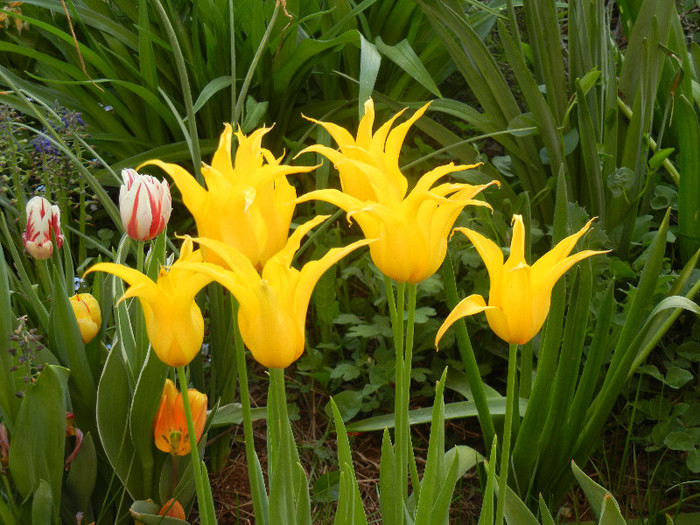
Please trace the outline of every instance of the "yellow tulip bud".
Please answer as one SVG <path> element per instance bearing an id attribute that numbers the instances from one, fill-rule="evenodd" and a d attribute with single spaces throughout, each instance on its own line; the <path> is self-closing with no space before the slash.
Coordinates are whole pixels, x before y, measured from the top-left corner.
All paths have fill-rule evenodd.
<path id="1" fill-rule="evenodd" d="M 84 293 L 75 295 L 69 299 L 75 315 L 80 331 L 83 343 L 87 344 L 96 336 L 100 329 L 102 320 L 100 306 L 96 299 L 90 293 Z"/>

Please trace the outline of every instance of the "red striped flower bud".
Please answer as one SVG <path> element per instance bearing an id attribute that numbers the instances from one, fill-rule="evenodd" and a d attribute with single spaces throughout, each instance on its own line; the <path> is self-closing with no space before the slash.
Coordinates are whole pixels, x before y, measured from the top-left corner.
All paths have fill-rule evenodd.
<path id="1" fill-rule="evenodd" d="M 64 238 L 60 226 L 60 211 L 57 205 L 51 205 L 49 201 L 43 197 L 35 196 L 27 203 L 26 213 L 27 217 L 26 231 L 22 234 L 24 245 L 28 253 L 35 259 L 44 260 L 50 258 L 53 252 L 52 234 L 59 249 L 62 246 Z"/>
<path id="2" fill-rule="evenodd" d="M 166 181 L 159 181 L 154 177 L 147 175 L 142 175 L 132 169 L 125 169 L 121 171 L 123 182 L 120 191 L 119 201 L 122 223 L 127 234 L 135 240 L 144 241 L 152 239 L 163 231 L 169 220 L 172 208 L 172 200 L 170 190 Z"/>

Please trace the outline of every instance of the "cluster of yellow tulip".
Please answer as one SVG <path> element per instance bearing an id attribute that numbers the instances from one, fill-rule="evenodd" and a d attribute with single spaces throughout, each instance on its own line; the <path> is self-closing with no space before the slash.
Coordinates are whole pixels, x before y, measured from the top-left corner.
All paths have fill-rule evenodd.
<path id="1" fill-rule="evenodd" d="M 196 222 L 198 237 L 184 236 L 178 260 L 160 270 L 156 282 L 139 271 L 120 264 L 99 263 L 87 270 L 112 273 L 131 285 L 120 300 L 138 296 L 144 311 L 146 328 L 154 352 L 167 365 L 182 368 L 199 353 L 204 338 L 204 321 L 194 296 L 213 280 L 227 288 L 239 303 L 237 323 L 243 341 L 256 360 L 270 369 L 286 368 L 302 355 L 305 343 L 305 318 L 314 286 L 327 269 L 354 250 L 368 245 L 373 263 L 390 279 L 413 286 L 434 274 L 443 263 L 450 233 L 461 210 L 468 205 L 491 207 L 475 196 L 492 184 L 435 183 L 445 175 L 479 166 L 444 164 L 424 174 L 409 193 L 408 182 L 399 167 L 399 154 L 409 127 L 428 110 L 425 105 L 404 122 L 393 127 L 401 111 L 374 132 L 374 102 L 368 101 L 355 138 L 341 126 L 316 120 L 337 142 L 339 149 L 314 144 L 299 153 L 318 152 L 333 162 L 340 175 L 341 190 L 323 189 L 298 196 L 286 176 L 311 171 L 316 167 L 285 165 L 261 144 L 268 128 L 259 129 L 248 136 L 238 131 L 235 159 L 231 155 L 233 129 L 226 125 L 211 164 L 202 167 L 206 189 L 182 167 L 153 159 L 143 164 L 161 167 L 173 179 Z M 569 256 L 579 238 L 590 228 L 590 222 L 531 266 L 525 261 L 525 236 L 522 218 L 516 214 L 510 254 L 505 264 L 500 247 L 473 230 L 456 228 L 472 242 L 486 264 L 492 282 L 488 302 L 478 295 L 467 296 L 451 313 L 437 333 L 435 344 L 458 318 L 484 311 L 494 333 L 511 344 L 525 344 L 540 330 L 548 313 L 551 291 L 558 278 L 576 262 L 600 252 L 585 251 Z M 344 247 L 331 249 L 320 259 L 306 263 L 300 270 L 291 265 L 303 237 L 328 216 L 317 216 L 288 233 L 296 204 L 315 199 L 323 200 L 341 207 L 361 228 L 366 238 Z M 128 177 L 132 184 L 148 184 L 154 189 L 139 201 L 136 189 L 125 192 L 132 208 L 123 214 L 127 231 L 144 232 L 143 240 L 164 229 L 163 210 L 170 212 L 169 189 L 154 180 L 136 182 L 137 172 Z M 177 455 L 191 451 L 181 398 L 172 382 L 167 382 L 155 426 L 155 438 L 159 448 Z M 196 419 L 188 434 L 200 439 L 206 410 L 206 396 L 190 390 L 190 410 Z M 407 400 L 411 353 L 397 349 L 397 366 L 407 371 L 402 394 Z M 153 199 L 154 194 L 169 199 L 164 207 Z M 397 407 L 397 432 L 400 415 Z M 149 208 L 141 213 L 138 206 Z"/>

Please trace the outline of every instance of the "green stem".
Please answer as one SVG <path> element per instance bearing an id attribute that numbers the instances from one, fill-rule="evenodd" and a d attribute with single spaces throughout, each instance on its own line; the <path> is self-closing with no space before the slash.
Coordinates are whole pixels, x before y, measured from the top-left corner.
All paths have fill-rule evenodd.
<path id="1" fill-rule="evenodd" d="M 405 384 L 403 337 L 403 322 L 405 283 L 397 282 L 397 293 L 394 297 L 392 280 L 385 276 L 386 295 L 389 306 L 393 333 L 395 352 L 395 416 L 394 428 L 395 434 L 394 443 L 396 460 L 395 465 L 395 474 L 399 497 L 395 499 L 396 506 L 395 515 L 399 517 L 399 525 L 403 522 L 403 506 L 408 498 L 408 434 L 407 430 L 408 424 L 408 407 L 406 401 L 409 394 Z"/>
<path id="2" fill-rule="evenodd" d="M 466 375 L 469 383 L 473 400 L 477 410 L 479 422 L 483 433 L 485 449 L 490 451 L 495 434 L 495 429 L 488 405 L 479 370 L 464 320 L 462 319 L 455 323 L 458 346 Z M 450 309 L 455 308 L 459 301 L 457 292 L 455 275 L 450 254 L 448 253 L 445 258 L 442 268 L 443 279 Z"/>
<path id="3" fill-rule="evenodd" d="M 519 389 L 519 396 L 523 398 L 529 399 L 532 388 L 532 373 L 533 355 L 532 342 L 528 342 L 521 348 L 521 365 Z"/>
<path id="4" fill-rule="evenodd" d="M 416 500 L 418 501 L 420 486 L 415 458 L 410 431 L 409 410 L 410 412 L 410 390 L 412 370 L 412 359 L 414 339 L 414 332 L 417 288 L 417 284 L 411 282 L 408 286 L 408 301 L 407 305 L 408 313 L 406 329 L 405 348 L 403 364 L 404 372 L 405 400 L 404 404 L 405 414 L 405 433 L 407 440 L 408 459 L 412 485 Z"/>
<path id="5" fill-rule="evenodd" d="M 203 525 L 216 524 L 215 516 L 210 514 L 210 510 L 206 504 L 207 500 L 206 489 L 204 485 L 202 473 L 203 464 L 200 460 L 196 434 L 194 426 L 189 398 L 187 378 L 184 365 L 176 368 L 177 369 L 186 420 L 187 421 L 188 433 L 190 444 L 190 451 L 197 495 L 197 499 L 199 503 L 198 508 L 200 516 L 200 523 Z"/>
<path id="6" fill-rule="evenodd" d="M 140 369 L 143 365 L 145 361 L 148 346 L 149 342 L 144 329 L 144 319 L 143 315 L 136 315 L 136 331 L 135 335 L 136 339 L 136 353 L 137 361 L 134 365 L 136 369 Z M 135 243 L 137 267 L 137 271 L 144 274 L 144 263 L 145 259 L 144 250 L 145 246 L 143 241 L 136 241 Z M 140 309 L 140 304 L 138 306 Z"/>
<path id="7" fill-rule="evenodd" d="M 503 521 L 510 460 L 510 455 L 511 433 L 514 415 L 513 404 L 515 397 L 516 371 L 518 345 L 512 342 L 509 347 L 507 384 L 506 409 L 501 456 L 499 485 L 495 525 L 502 525 Z"/>
<path id="8" fill-rule="evenodd" d="M 240 397 L 243 419 L 246 458 L 255 517 L 261 525 L 266 525 L 268 521 L 267 506 L 267 496 L 265 492 L 264 481 L 261 476 L 261 467 L 255 450 L 251 411 L 244 344 L 237 323 L 234 322 L 234 338 L 240 393 Z M 234 304 L 233 320 L 237 320 L 237 304 Z"/>

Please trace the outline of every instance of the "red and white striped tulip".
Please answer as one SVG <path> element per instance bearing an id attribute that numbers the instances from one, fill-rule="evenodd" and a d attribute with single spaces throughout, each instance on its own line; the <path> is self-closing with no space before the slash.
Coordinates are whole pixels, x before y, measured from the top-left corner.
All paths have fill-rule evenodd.
<path id="1" fill-rule="evenodd" d="M 36 196 L 29 200 L 26 207 L 27 221 L 26 229 L 22 236 L 24 245 L 28 253 L 34 258 L 40 260 L 44 260 L 50 258 L 53 252 L 52 234 L 58 249 L 62 246 L 64 239 L 60 225 L 60 211 L 57 205 L 53 205 L 46 199 L 40 196 Z"/>
<path id="2" fill-rule="evenodd" d="M 169 220 L 172 209 L 172 199 L 168 183 L 164 180 L 159 182 L 155 177 L 141 174 L 132 169 L 123 169 L 121 173 L 123 181 L 120 191 L 119 201 L 122 223 L 127 234 L 135 240 L 146 241 L 154 238 L 163 231 Z"/>

